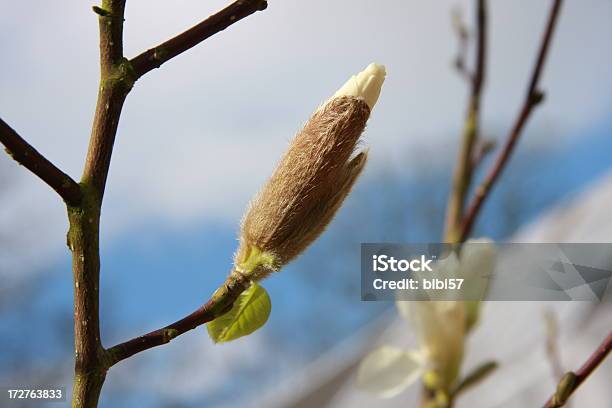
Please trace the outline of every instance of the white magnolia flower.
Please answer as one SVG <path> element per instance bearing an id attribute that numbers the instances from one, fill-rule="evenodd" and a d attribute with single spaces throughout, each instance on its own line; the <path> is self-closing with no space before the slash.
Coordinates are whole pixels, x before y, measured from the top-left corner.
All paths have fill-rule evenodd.
<path id="1" fill-rule="evenodd" d="M 463 357 L 465 340 L 467 334 L 477 320 L 480 301 L 400 301 L 396 302 L 400 315 L 410 323 L 415 332 L 419 348 L 415 350 L 405 350 L 388 346 L 384 346 L 373 351 L 361 361 L 358 376 L 359 387 L 383 398 L 393 397 L 401 392 L 418 379 L 422 374 L 429 373 L 428 385 L 447 392 L 454 386 L 457 381 Z M 476 245 L 464 245 L 459 258 L 453 253 L 435 264 L 431 273 L 436 276 L 461 277 L 466 278 L 492 274 L 496 252 L 493 243 L 489 240 L 472 240 L 467 243 Z"/>
<path id="2" fill-rule="evenodd" d="M 463 356 L 465 337 L 467 333 L 467 315 L 464 302 L 456 301 L 435 301 L 403 302 L 399 301 L 397 305 L 401 315 L 410 322 L 415 332 L 421 352 L 424 356 L 426 367 L 421 369 L 435 372 L 436 388 L 447 390 L 451 388 L 458 376 Z"/>

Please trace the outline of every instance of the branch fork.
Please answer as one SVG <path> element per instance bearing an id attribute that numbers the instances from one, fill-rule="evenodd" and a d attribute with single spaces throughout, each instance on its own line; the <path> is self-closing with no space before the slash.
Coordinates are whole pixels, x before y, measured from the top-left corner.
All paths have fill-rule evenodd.
<path id="1" fill-rule="evenodd" d="M 99 241 L 100 214 L 115 138 L 124 101 L 137 80 L 146 73 L 244 18 L 267 7 L 266 0 L 238 0 L 185 32 L 129 60 L 123 56 L 123 29 L 125 0 L 102 0 L 102 6 L 93 6 L 93 11 L 98 15 L 100 36 L 100 85 L 88 151 L 81 180 L 79 184 L 38 152 L 0 118 L 0 141 L 12 157 L 56 191 L 66 204 L 70 226 L 67 237 L 67 244 L 72 253 L 72 265 L 74 280 L 75 371 L 72 401 L 73 408 L 96 407 L 107 371 L 112 365 L 134 354 L 155 346 L 168 343 L 174 338 L 227 312 L 235 300 L 250 284 L 242 275 L 231 275 L 207 303 L 193 313 L 168 326 L 105 350 L 100 340 L 99 317 L 99 276 L 100 272 Z"/>

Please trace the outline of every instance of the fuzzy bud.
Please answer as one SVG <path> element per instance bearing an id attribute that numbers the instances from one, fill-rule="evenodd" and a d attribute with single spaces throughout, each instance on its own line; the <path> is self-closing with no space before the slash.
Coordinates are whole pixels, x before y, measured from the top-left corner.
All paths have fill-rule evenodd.
<path id="1" fill-rule="evenodd" d="M 383 66 L 371 64 L 366 70 L 354 77 L 337 93 L 316 111 L 294 138 L 269 181 L 251 202 L 242 222 L 240 237 L 240 245 L 235 257 L 235 270 L 255 280 L 262 279 L 271 272 L 277 270 L 296 257 L 323 232 L 345 199 L 365 164 L 367 156 L 365 150 L 355 155 L 355 149 L 369 117 L 371 109 L 379 95 L 384 77 L 384 67 L 372 71 L 372 66 L 379 67 Z"/>

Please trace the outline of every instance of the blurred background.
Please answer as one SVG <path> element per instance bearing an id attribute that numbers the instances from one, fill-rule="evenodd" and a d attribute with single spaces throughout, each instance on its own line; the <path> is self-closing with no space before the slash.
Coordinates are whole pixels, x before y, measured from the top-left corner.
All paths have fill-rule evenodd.
<path id="1" fill-rule="evenodd" d="M 364 175 L 326 233 L 298 260 L 263 283 L 274 304 L 269 322 L 255 334 L 227 344 L 213 345 L 202 327 L 165 346 L 138 355 L 112 368 L 104 387 L 100 406 L 200 407 L 291 406 L 411 406 L 419 387 L 382 403 L 356 389 L 353 377 L 356 361 L 377 343 L 390 338 L 404 346 L 414 341 L 408 326 L 396 321 L 396 311 L 390 302 L 360 302 L 359 243 L 440 241 L 445 207 L 469 86 L 453 67 L 459 43 L 451 24 L 451 10 L 460 10 L 471 28 L 474 2 L 456 1 L 269 0 L 269 9 L 243 20 L 138 81 L 123 109 L 102 215 L 101 327 L 103 344 L 109 346 L 172 322 L 204 303 L 230 270 L 240 217 L 249 200 L 272 171 L 289 140 L 314 109 L 350 77 L 374 60 L 387 66 L 388 77 L 363 139 L 371 155 Z M 612 162 L 612 59 L 607 38 L 612 38 L 612 2 L 605 0 L 569 0 L 564 4 L 541 85 L 547 96 L 530 120 L 516 152 L 483 212 L 474 235 L 519 242 L 611 242 Z M 55 193 L 5 155 L 0 155 L 0 385 L 51 384 L 70 386 L 72 371 L 72 292 L 65 209 Z M 97 19 L 88 2 L 34 1 L 4 3 L 0 17 L 0 116 L 64 171 L 78 179 L 83 164 L 96 97 L 98 74 Z M 612 327 L 610 295 L 601 304 L 493 302 L 485 306 L 482 325 L 469 344 L 466 366 L 497 357 L 503 364 L 495 375 L 458 402 L 459 407 L 541 406 L 556 383 L 545 350 L 546 332 L 545 309 L 559 320 L 559 348 L 565 370 L 578 367 Z M 483 103 L 483 137 L 505 138 L 522 102 L 548 12 L 550 1 L 490 1 L 488 70 Z M 226 1 L 127 1 L 124 52 L 130 58 L 185 29 L 226 5 Z M 608 360 L 577 393 L 576 406 L 611 407 L 612 364 Z"/>

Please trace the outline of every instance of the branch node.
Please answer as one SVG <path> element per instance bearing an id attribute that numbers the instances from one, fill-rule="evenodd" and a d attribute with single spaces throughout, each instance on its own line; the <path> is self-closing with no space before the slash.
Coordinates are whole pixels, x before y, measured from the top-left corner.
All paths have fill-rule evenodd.
<path id="1" fill-rule="evenodd" d="M 553 407 L 562 407 L 567 401 L 569 397 L 572 393 L 575 387 L 577 377 L 575 373 L 570 371 L 565 374 L 558 383 L 556 391 L 553 397 Z"/>
<path id="2" fill-rule="evenodd" d="M 92 8 L 93 12 L 97 14 L 101 17 L 108 18 L 106 17 L 111 17 L 112 15 L 111 11 L 105 9 L 98 6 L 93 6 Z"/>
<path id="3" fill-rule="evenodd" d="M 122 91 L 126 94 L 131 90 L 136 80 L 136 75 L 130 61 L 123 57 L 120 62 L 112 67 L 108 77 L 104 81 L 101 90 L 104 90 L 105 85 L 115 89 L 118 89 Z"/>
<path id="4" fill-rule="evenodd" d="M 166 343 L 170 342 L 173 338 L 177 337 L 179 334 L 178 330 L 170 328 L 171 329 L 165 329 L 163 332 L 163 342 Z"/>
<path id="5" fill-rule="evenodd" d="M 531 96 L 530 97 L 530 102 L 532 106 L 536 106 L 544 101 L 545 97 L 545 93 L 543 91 L 539 90 L 535 90 Z"/>
<path id="6" fill-rule="evenodd" d="M 15 158 L 13 152 L 9 149 L 5 147 L 4 149 L 5 153 L 11 157 L 13 159 L 20 165 L 22 165 L 19 161 L 15 160 Z"/>
<path id="7" fill-rule="evenodd" d="M 153 60 L 160 61 L 158 62 L 163 63 L 169 53 L 167 49 L 168 48 L 162 47 L 164 46 L 159 46 L 154 49 L 153 56 Z"/>
<path id="8" fill-rule="evenodd" d="M 473 154 L 472 161 L 472 170 L 476 169 L 491 152 L 495 149 L 496 145 L 496 141 L 493 139 L 482 139 L 477 141 Z"/>

